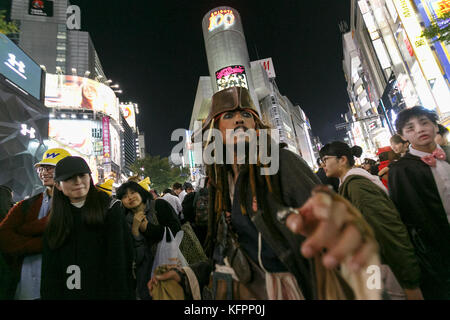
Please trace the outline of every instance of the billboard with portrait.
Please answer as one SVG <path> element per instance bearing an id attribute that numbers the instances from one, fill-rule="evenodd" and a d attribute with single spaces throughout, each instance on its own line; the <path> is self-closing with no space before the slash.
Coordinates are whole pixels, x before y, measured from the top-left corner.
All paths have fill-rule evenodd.
<path id="1" fill-rule="evenodd" d="M 236 86 L 243 87 L 248 89 L 247 79 L 244 66 L 238 65 L 233 65 L 235 66 L 230 66 L 223 68 L 215 72 L 217 86 L 219 91 L 232 87 Z"/>
<path id="2" fill-rule="evenodd" d="M 102 112 L 119 122 L 119 109 L 116 96 L 111 88 L 103 84 L 91 79 L 82 77 L 67 75 L 46 74 L 45 105 L 49 107 L 72 108 L 92 110 L 98 112 Z"/>
<path id="3" fill-rule="evenodd" d="M 49 122 L 49 138 L 57 142 L 61 145 L 74 150 L 84 155 L 89 156 L 93 154 L 92 145 L 92 120 L 80 120 L 58 119 L 51 119 Z"/>

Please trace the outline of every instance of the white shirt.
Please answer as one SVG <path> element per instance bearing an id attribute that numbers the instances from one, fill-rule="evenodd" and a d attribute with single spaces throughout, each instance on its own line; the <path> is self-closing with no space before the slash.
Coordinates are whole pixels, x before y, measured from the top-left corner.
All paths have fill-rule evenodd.
<path id="1" fill-rule="evenodd" d="M 178 196 L 180 200 L 181 204 L 183 202 L 185 195 L 186 197 L 187 192 L 184 190 L 182 190 Z"/>
<path id="2" fill-rule="evenodd" d="M 437 186 L 440 197 L 449 222 L 450 224 L 450 164 L 444 160 L 440 160 L 436 159 L 436 167 L 432 167 L 430 166 L 435 182 Z M 431 153 L 428 153 L 417 150 L 410 146 L 409 148 L 411 154 L 420 157 L 431 155 Z M 438 144 L 436 148 L 442 149 Z"/>
<path id="3" fill-rule="evenodd" d="M 170 203 L 178 215 L 182 212 L 182 206 L 180 200 L 177 196 L 174 196 L 169 193 L 167 193 L 161 198 L 163 199 Z"/>

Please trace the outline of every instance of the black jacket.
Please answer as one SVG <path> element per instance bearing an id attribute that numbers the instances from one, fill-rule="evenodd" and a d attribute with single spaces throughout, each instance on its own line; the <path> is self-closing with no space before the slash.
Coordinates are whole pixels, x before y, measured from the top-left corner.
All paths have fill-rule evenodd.
<path id="1" fill-rule="evenodd" d="M 134 285 L 132 277 L 132 240 L 125 221 L 125 216 L 120 201 L 116 201 L 112 207 L 107 211 L 104 223 L 98 226 L 90 226 L 83 222 L 81 217 L 85 209 L 73 207 L 68 214 L 73 214 L 73 225 L 72 230 L 62 246 L 53 250 L 48 246 L 46 235 L 44 236 L 43 247 L 41 294 L 42 299 L 53 299 L 69 300 L 84 299 L 88 300 L 95 299 L 135 299 Z M 77 266 L 79 271 L 80 288 L 69 288 L 69 284 L 76 283 L 75 278 L 77 273 L 71 266 Z"/>
<path id="2" fill-rule="evenodd" d="M 264 240 L 271 250 L 267 254 L 275 253 L 285 268 L 294 275 L 306 299 L 314 299 L 316 294 L 314 287 L 315 277 L 312 262 L 301 255 L 300 250 L 301 244 L 304 239 L 302 236 L 293 234 L 287 227 L 279 222 L 276 217 L 276 211 L 271 207 L 271 224 L 276 227 L 274 232 L 270 230 L 259 214 L 252 217 L 252 221 Z M 290 151 L 284 149 L 280 149 L 279 172 L 277 176 L 281 187 L 281 193 L 282 197 L 280 205 L 297 208 L 302 206 L 310 196 L 312 190 L 320 181 L 303 159 Z M 214 263 L 211 260 L 208 267 L 206 263 L 190 266 L 196 274 L 201 286 L 207 284 L 209 279 L 209 274 L 213 267 Z M 252 204 L 252 199 L 251 194 L 249 191 L 245 204 L 248 213 L 251 212 Z M 258 198 L 263 199 L 267 198 L 268 194 L 267 190 L 258 190 Z M 248 179 L 239 179 L 238 184 L 247 183 L 250 191 L 250 183 Z M 270 206 L 265 200 L 260 204 Z M 253 251 L 250 255 L 248 256 L 255 256 Z M 235 187 L 240 189 L 240 184 Z M 257 242 L 252 245 L 257 246 Z M 240 175 L 245 173 L 241 172 Z"/>
<path id="3" fill-rule="evenodd" d="M 430 167 L 417 156 L 408 153 L 389 168 L 389 189 L 390 195 L 396 206 L 411 238 L 422 269 L 422 290 L 425 298 L 440 299 L 438 298 L 450 299 L 450 226 Z M 447 149 L 446 154 L 450 155 Z"/>
<path id="4" fill-rule="evenodd" d="M 151 277 L 151 273 L 157 244 L 162 240 L 165 227 L 168 227 L 172 232 L 174 236 L 181 230 L 180 222 L 176 213 L 172 206 L 166 201 L 162 199 L 156 199 L 147 203 L 146 212 L 146 217 L 148 222 L 146 231 L 138 236 L 133 236 L 134 250 L 135 272 L 138 297 L 143 300 L 149 300 L 150 296 L 148 291 L 147 284 Z M 133 213 L 129 211 L 126 216 L 127 223 L 130 233 L 133 220 Z M 167 234 L 168 241 L 171 235 Z"/>

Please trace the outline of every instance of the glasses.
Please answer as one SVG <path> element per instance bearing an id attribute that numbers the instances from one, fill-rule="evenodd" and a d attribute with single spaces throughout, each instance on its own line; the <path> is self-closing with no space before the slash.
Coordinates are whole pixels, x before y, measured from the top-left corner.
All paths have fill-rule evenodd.
<path id="1" fill-rule="evenodd" d="M 54 171 L 55 167 L 53 166 L 40 166 L 37 168 L 37 172 L 40 173 L 45 172 L 43 171 L 49 172 Z"/>
<path id="2" fill-rule="evenodd" d="M 331 158 L 339 158 L 336 156 L 326 156 L 322 158 L 322 161 L 325 165 L 327 161 L 327 160 Z"/>

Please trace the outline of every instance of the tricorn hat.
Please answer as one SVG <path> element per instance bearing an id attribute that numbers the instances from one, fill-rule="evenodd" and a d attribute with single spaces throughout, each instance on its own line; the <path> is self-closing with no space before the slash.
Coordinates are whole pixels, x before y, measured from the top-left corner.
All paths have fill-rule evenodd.
<path id="1" fill-rule="evenodd" d="M 199 134 L 202 134 L 211 124 L 214 118 L 219 115 L 223 113 L 228 111 L 232 111 L 236 109 L 246 109 L 251 111 L 257 119 L 261 119 L 259 117 L 258 111 L 254 104 L 252 100 L 249 92 L 246 88 L 240 87 L 235 86 L 216 92 L 212 97 L 211 107 L 209 113 L 202 126 L 202 130 L 198 130 L 192 135 L 192 139 Z"/>

